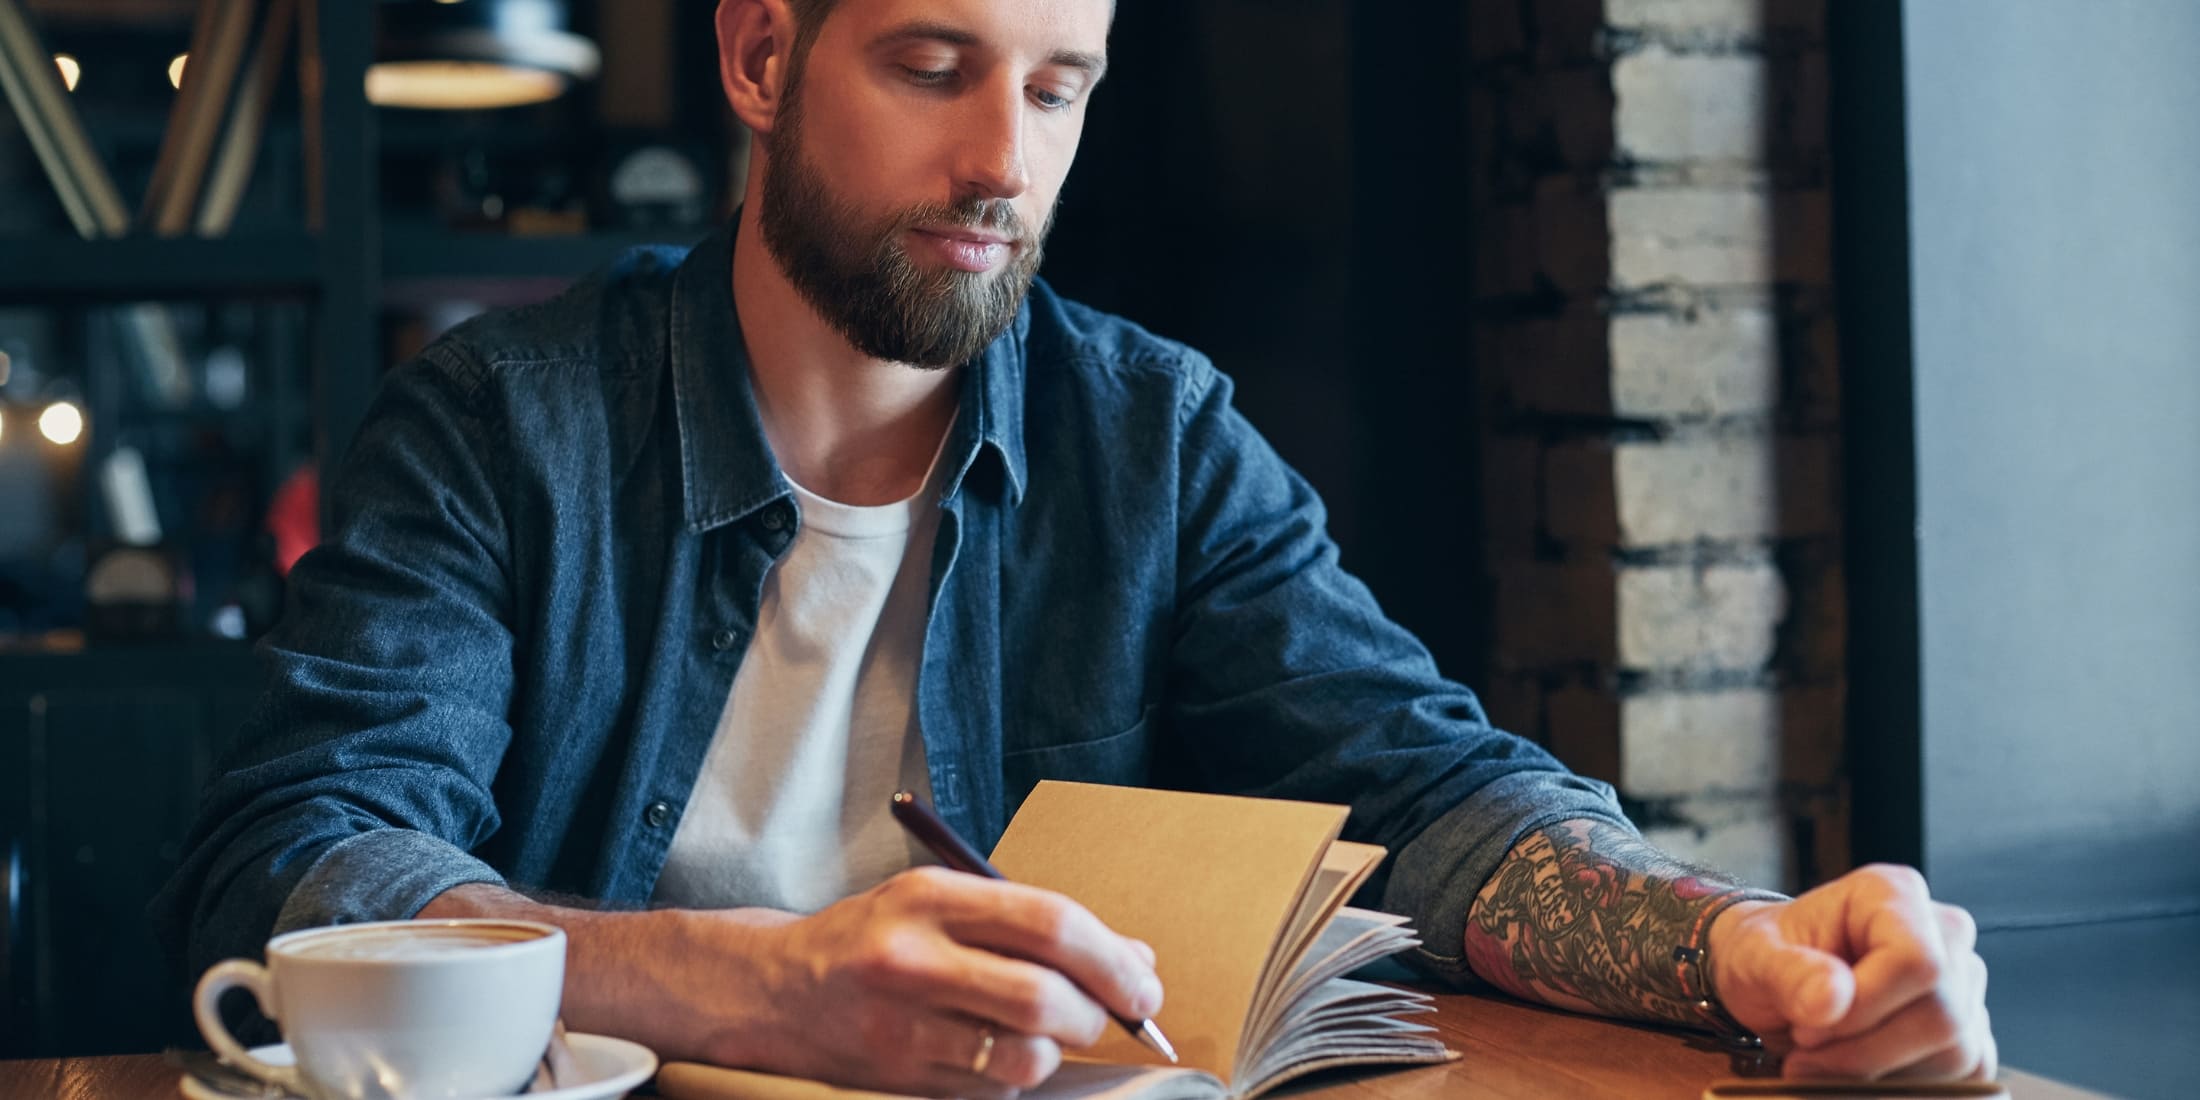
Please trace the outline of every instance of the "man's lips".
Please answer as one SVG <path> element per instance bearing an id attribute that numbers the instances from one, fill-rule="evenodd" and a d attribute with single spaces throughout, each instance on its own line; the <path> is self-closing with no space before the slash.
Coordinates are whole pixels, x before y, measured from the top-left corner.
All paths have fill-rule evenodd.
<path id="1" fill-rule="evenodd" d="M 951 227 L 934 228 L 921 227 L 913 230 L 918 242 L 950 266 L 967 272 L 978 273 L 992 270 L 1004 264 L 1016 245 L 1015 241 L 1003 235 L 980 230 Z"/>
<path id="2" fill-rule="evenodd" d="M 949 227 L 918 227 L 914 231 L 948 240 L 983 245 L 1009 245 L 1014 243 L 1014 238 L 1001 234 L 979 230 Z"/>

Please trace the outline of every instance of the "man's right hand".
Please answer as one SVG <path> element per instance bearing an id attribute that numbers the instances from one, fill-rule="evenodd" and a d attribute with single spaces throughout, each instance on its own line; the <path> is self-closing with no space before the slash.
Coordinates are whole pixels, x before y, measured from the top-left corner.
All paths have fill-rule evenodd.
<path id="1" fill-rule="evenodd" d="M 915 1095 L 1007 1096 L 1045 1080 L 1060 1063 L 1062 1049 L 1089 1046 L 1110 1026 L 1109 1008 L 1136 1019 L 1157 1013 L 1162 997 L 1150 947 L 1113 933 L 1086 909 L 1056 893 L 937 868 L 921 867 L 807 917 L 766 910 L 601 912 L 545 906 L 498 888 L 464 885 L 435 898 L 420 917 L 491 915 L 547 920 L 567 928 L 570 947 L 563 1014 L 570 1027 L 633 1038 L 669 1059 L 697 1060 Z M 972 1071 L 989 1033 L 993 1039 L 981 1073 Z"/>

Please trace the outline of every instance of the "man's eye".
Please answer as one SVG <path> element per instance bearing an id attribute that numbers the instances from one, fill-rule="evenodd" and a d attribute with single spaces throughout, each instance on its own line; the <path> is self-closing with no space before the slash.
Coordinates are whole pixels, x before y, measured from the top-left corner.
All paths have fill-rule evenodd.
<path id="1" fill-rule="evenodd" d="M 900 66 L 906 77 L 914 84 L 927 87 L 943 86 L 951 81 L 956 74 L 954 69 L 921 69 L 905 65 Z"/>
<path id="2" fill-rule="evenodd" d="M 1042 107 L 1049 110 L 1060 110 L 1072 105 L 1072 99 L 1042 88 L 1033 88 L 1032 93 L 1033 99 Z"/>

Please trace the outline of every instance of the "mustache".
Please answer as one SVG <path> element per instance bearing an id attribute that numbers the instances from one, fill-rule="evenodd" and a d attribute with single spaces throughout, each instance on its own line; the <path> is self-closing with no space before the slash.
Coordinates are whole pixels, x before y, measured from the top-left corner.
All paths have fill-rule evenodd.
<path id="1" fill-rule="evenodd" d="M 899 219 L 899 228 L 907 229 L 946 224 L 961 228 L 978 229 L 1001 234 L 1020 243 L 1029 235 L 1011 203 L 1004 199 L 978 199 L 965 203 L 925 204 L 906 210 Z"/>

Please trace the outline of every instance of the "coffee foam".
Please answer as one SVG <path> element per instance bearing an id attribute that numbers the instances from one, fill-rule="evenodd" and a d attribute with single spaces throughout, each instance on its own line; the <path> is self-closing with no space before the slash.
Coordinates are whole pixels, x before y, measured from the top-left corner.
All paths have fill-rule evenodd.
<path id="1" fill-rule="evenodd" d="M 382 928 L 352 932 L 334 931 L 289 945 L 286 952 L 301 958 L 370 961 L 400 961 L 442 957 L 486 947 L 494 947 L 544 938 L 541 932 L 529 928 L 473 925 L 456 927 L 424 923 L 416 928 Z"/>

